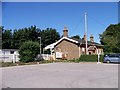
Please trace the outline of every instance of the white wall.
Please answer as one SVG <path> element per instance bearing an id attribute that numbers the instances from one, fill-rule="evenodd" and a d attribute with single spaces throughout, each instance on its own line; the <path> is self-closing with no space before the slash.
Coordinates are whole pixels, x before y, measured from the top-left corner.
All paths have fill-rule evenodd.
<path id="1" fill-rule="evenodd" d="M 18 62 L 19 60 L 19 56 L 18 51 L 15 51 L 14 54 L 10 54 L 10 51 L 1 51 L 0 49 L 0 62 Z"/>

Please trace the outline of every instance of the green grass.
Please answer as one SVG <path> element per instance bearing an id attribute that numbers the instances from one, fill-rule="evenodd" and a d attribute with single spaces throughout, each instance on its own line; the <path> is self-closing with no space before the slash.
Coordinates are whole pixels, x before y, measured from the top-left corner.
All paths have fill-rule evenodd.
<path id="1" fill-rule="evenodd" d="M 3 67 L 16 66 L 17 64 L 16 63 L 8 62 L 2 62 L 1 61 L 0 66 Z"/>
<path id="2" fill-rule="evenodd" d="M 29 65 L 38 64 L 33 62 L 27 63 L 19 62 L 15 63 L 9 62 L 1 62 L 0 65 L 2 67 L 8 67 L 12 66 L 25 65 Z"/>
<path id="3" fill-rule="evenodd" d="M 75 60 L 42 60 L 44 61 L 35 62 L 31 62 L 27 63 L 21 62 L 14 63 L 10 62 L 0 62 L 0 66 L 3 67 L 17 66 L 20 65 L 32 65 L 40 63 L 39 64 L 51 63 L 64 62 L 62 63 L 67 62 L 73 62 L 77 63 L 79 61 Z"/>

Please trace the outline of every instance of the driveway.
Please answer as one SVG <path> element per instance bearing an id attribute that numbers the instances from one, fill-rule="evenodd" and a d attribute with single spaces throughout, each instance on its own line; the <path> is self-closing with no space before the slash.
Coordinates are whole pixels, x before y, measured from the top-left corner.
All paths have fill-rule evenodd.
<path id="1" fill-rule="evenodd" d="M 8 87 L 13 88 L 118 88 L 118 65 L 116 64 L 108 64 L 86 63 L 53 63 L 49 64 L 42 64 L 36 65 L 18 66 L 2 68 L 2 87 L 4 88 Z M 1 71 L 1 67 L 0 69 Z"/>

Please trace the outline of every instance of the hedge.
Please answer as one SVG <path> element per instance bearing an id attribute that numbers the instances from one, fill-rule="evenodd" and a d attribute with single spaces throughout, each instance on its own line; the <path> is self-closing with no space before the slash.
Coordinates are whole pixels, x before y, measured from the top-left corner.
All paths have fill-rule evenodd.
<path id="1" fill-rule="evenodd" d="M 98 60 L 98 55 L 81 55 L 79 59 L 80 62 L 97 62 Z M 100 62 L 103 62 L 104 56 L 105 55 L 100 55 Z"/>

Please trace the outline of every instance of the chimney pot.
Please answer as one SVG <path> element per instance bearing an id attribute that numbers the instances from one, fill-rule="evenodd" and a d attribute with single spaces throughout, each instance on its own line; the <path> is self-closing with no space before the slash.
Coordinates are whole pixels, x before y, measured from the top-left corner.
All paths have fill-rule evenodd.
<path id="1" fill-rule="evenodd" d="M 68 32 L 67 27 L 64 27 L 63 33 L 63 37 L 68 37 Z"/>
<path id="2" fill-rule="evenodd" d="M 83 36 L 84 41 L 86 41 L 86 34 L 84 34 L 84 38 Z"/>
<path id="3" fill-rule="evenodd" d="M 90 40 L 92 42 L 94 42 L 94 38 L 92 34 L 91 33 Z"/>

